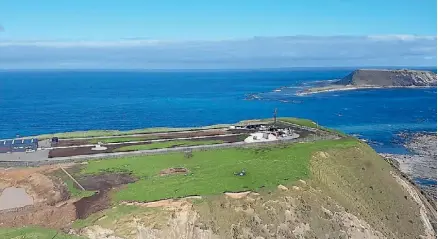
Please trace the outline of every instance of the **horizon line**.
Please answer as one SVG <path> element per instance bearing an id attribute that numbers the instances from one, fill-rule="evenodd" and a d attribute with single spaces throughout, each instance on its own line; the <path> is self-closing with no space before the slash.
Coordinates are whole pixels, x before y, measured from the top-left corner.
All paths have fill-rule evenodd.
<path id="1" fill-rule="evenodd" d="M 275 70 L 295 70 L 318 69 L 335 69 L 339 70 L 346 69 L 344 70 L 351 69 L 433 69 L 437 70 L 437 65 L 433 66 L 382 66 L 365 65 L 361 66 L 314 66 L 292 67 L 273 67 L 243 68 L 115 68 L 117 69 L 111 68 L 16 68 L 4 69 L 0 68 L 0 72 L 10 71 L 140 71 L 163 72 L 191 71 L 252 71 Z"/>

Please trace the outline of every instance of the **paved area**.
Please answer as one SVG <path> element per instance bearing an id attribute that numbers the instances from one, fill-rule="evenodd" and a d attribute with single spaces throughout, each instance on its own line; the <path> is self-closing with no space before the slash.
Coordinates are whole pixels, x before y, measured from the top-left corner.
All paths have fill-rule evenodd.
<path id="1" fill-rule="evenodd" d="M 107 143 L 103 143 L 103 145 L 121 145 L 132 144 L 145 143 L 152 142 L 150 143 L 160 142 L 173 141 L 184 140 L 213 138 L 214 137 L 220 137 L 237 136 L 242 135 L 245 133 L 241 133 L 239 134 L 228 134 L 218 135 L 210 136 L 212 135 L 204 136 L 186 137 L 167 139 L 154 139 L 150 140 L 132 141 L 125 142 Z M 55 147 L 51 147 L 46 149 L 57 149 L 68 148 L 89 147 L 96 146 L 96 144 L 84 144 L 82 145 L 63 146 Z M 127 135 L 129 136 L 124 136 L 127 137 L 131 137 L 131 135 Z"/>
<path id="2" fill-rule="evenodd" d="M 3 161 L 35 161 L 48 160 L 48 158 L 49 150 L 38 150 L 34 152 L 25 153 L 27 152 L 22 152 L 4 153 L 0 153 L 0 162 Z"/>
<path id="3" fill-rule="evenodd" d="M 77 161 L 97 159 L 129 156 L 144 155 L 164 154 L 174 152 L 184 152 L 190 150 L 203 150 L 224 148 L 243 147 L 251 147 L 270 144 L 294 143 L 305 142 L 311 142 L 321 140 L 333 140 L 340 139 L 340 136 L 328 135 L 326 136 L 314 137 L 310 138 L 298 139 L 290 139 L 271 141 L 257 142 L 249 143 L 241 142 L 207 145 L 189 146 L 185 147 L 167 148 L 148 150 L 131 151 L 127 152 L 107 153 L 88 155 L 81 155 L 66 157 L 59 157 L 47 159 L 53 162 L 68 161 Z"/>
<path id="4" fill-rule="evenodd" d="M 114 138 L 134 137 L 139 137 L 151 135 L 163 135 L 179 133 L 185 133 L 202 132 L 214 130 L 223 130 L 224 132 L 229 128 L 221 127 L 220 128 L 200 129 L 191 130 L 187 130 L 177 131 L 179 130 L 164 132 L 153 132 L 147 133 L 129 134 L 115 135 L 113 136 L 109 135 L 105 136 L 87 137 L 77 137 L 71 139 L 78 140 L 84 140 L 95 139 Z M 68 138 L 64 139 L 59 139 L 62 140 L 71 140 Z"/>
<path id="5" fill-rule="evenodd" d="M 246 143 L 242 142 L 226 143 L 210 145 L 191 146 L 187 147 L 168 148 L 136 151 L 129 152 L 103 153 L 88 155 L 81 155 L 65 157 L 58 157 L 48 158 L 50 149 L 53 148 L 47 148 L 30 153 L 22 153 L 16 152 L 8 154 L 0 154 L 0 164 L 1 164 L 7 167 L 15 164 L 29 166 L 35 164 L 66 161 L 77 161 L 126 156 L 135 155 L 141 155 L 160 154 L 172 152 L 183 152 L 189 150 L 204 150 L 218 148 L 243 147 L 256 146 L 262 144 L 275 144 L 282 143 L 307 142 L 328 139 L 340 139 L 339 135 L 323 131 L 313 128 L 307 127 L 285 122 L 281 123 L 291 126 L 297 129 L 305 130 L 302 132 L 312 132 L 313 134 L 303 136 L 299 134 L 279 140 L 274 141 Z M 200 139 L 213 137 L 212 136 L 197 136 L 195 137 L 178 138 L 168 139 L 160 139 L 141 141 L 118 143 L 107 143 L 104 145 L 112 145 L 148 142 L 159 142 L 173 140 Z M 96 146 L 91 144 L 88 145 L 57 147 L 58 148 L 74 148 Z M 239 135 L 243 133 L 234 133 L 230 134 L 216 135 L 214 137 L 222 137 Z M 50 145 L 50 141 L 45 141 L 44 146 Z M 166 132 L 170 134 L 175 132 Z M 127 137 L 127 135 L 122 136 L 123 137 Z"/>

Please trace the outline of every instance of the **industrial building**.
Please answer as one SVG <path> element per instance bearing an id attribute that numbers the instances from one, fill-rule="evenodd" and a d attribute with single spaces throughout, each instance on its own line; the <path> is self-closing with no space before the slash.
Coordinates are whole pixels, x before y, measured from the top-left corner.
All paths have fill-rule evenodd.
<path id="1" fill-rule="evenodd" d="M 29 152 L 36 151 L 38 147 L 38 139 L 34 138 L 31 139 L 18 139 L 4 140 L 0 140 L 0 153 L 23 152 Z"/>

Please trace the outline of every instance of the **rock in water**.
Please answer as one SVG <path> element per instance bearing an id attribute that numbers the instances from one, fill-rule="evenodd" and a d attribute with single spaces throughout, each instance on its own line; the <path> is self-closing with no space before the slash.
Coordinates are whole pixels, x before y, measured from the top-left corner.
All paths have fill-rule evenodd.
<path id="1" fill-rule="evenodd" d="M 420 86 L 437 86 L 437 76 L 434 72 L 428 71 L 406 70 L 391 70 L 369 69 L 360 69 L 354 71 L 347 76 L 338 81 L 333 83 L 334 85 L 367 86 L 395 87 Z"/>

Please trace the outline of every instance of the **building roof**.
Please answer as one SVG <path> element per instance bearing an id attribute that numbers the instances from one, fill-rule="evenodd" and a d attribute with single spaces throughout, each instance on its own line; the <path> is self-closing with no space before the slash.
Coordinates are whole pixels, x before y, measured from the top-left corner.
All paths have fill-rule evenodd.
<path id="1" fill-rule="evenodd" d="M 0 140 L 0 145 L 1 147 L 8 146 L 8 147 L 13 146 L 20 146 L 33 145 L 39 142 L 37 138 L 32 138 L 30 139 L 16 139 L 4 140 Z"/>

